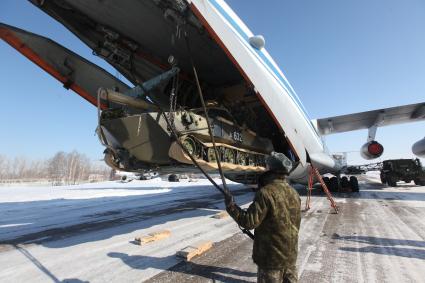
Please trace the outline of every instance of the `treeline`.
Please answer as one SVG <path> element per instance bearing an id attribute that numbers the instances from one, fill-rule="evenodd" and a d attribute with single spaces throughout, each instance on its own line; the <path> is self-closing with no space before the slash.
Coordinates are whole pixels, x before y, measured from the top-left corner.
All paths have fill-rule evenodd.
<path id="1" fill-rule="evenodd" d="M 55 185 L 64 184 L 75 184 L 83 182 L 90 182 L 108 180 L 111 175 L 111 169 L 102 162 L 93 162 L 84 154 L 74 151 L 68 153 L 61 151 L 55 154 L 52 158 L 41 160 L 30 160 L 24 157 L 8 158 L 4 155 L 0 155 L 0 182 L 5 183 L 20 182 L 43 181 L 48 181 Z"/>

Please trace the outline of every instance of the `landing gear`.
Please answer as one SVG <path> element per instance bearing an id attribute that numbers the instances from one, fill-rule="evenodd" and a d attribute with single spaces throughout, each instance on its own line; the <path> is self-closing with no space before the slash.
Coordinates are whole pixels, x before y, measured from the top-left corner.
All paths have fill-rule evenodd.
<path id="1" fill-rule="evenodd" d="M 350 187 L 350 182 L 349 184 L 348 178 L 347 176 L 343 176 L 341 179 L 341 185 L 342 189 L 345 189 Z"/>
<path id="2" fill-rule="evenodd" d="M 323 177 L 323 180 L 331 192 L 345 192 L 349 191 L 354 192 L 359 192 L 359 186 L 357 178 L 355 176 L 347 177 L 349 176 L 344 176 L 340 178 L 339 178 L 335 176 L 335 177 L 328 178 L 330 177 Z"/>
<path id="3" fill-rule="evenodd" d="M 333 192 L 338 192 L 339 188 L 339 184 L 338 179 L 337 177 L 332 177 L 329 182 L 330 186 L 330 191 Z"/>
<path id="4" fill-rule="evenodd" d="M 358 180 L 355 176 L 351 176 L 349 182 L 352 192 L 359 192 L 359 187 Z"/>

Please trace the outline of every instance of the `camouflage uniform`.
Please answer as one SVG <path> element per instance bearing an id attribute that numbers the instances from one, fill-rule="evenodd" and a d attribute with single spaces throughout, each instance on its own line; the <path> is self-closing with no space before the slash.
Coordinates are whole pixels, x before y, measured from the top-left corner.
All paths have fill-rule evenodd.
<path id="1" fill-rule="evenodd" d="M 255 237 L 253 251 L 253 260 L 258 266 L 258 282 L 297 282 L 297 277 L 296 264 L 298 245 L 298 233 L 300 225 L 301 216 L 300 207 L 300 198 L 297 192 L 286 182 L 283 174 L 276 173 L 272 171 L 267 171 L 261 178 L 264 185 L 257 191 L 253 202 L 246 211 L 242 209 L 232 202 L 227 208 L 229 215 L 241 226 L 247 229 L 255 229 Z"/>

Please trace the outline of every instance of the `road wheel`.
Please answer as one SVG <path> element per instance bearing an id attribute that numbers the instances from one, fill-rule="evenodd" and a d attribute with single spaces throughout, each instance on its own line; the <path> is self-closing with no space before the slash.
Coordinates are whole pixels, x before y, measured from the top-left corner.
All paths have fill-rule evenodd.
<path id="1" fill-rule="evenodd" d="M 171 182 L 179 182 L 179 179 L 177 175 L 175 174 L 170 174 L 168 177 L 168 181 Z"/>
<path id="2" fill-rule="evenodd" d="M 351 176 L 350 179 L 349 184 L 350 182 L 350 186 L 352 190 L 352 192 L 359 192 L 359 187 L 358 180 L 355 176 Z"/>
<path id="3" fill-rule="evenodd" d="M 211 148 L 208 148 L 207 153 L 208 158 L 208 162 L 216 162 L 217 159 L 216 158 L 215 152 L 213 147 L 209 147 Z"/>
<path id="4" fill-rule="evenodd" d="M 385 175 L 381 174 L 380 175 L 381 183 L 385 185 L 387 183 L 387 179 L 386 181 Z"/>
<path id="5" fill-rule="evenodd" d="M 387 181 L 388 185 L 392 187 L 396 187 L 397 186 L 397 182 L 395 178 L 391 176 L 390 175 L 387 179 Z"/>
<path id="6" fill-rule="evenodd" d="M 338 190 L 338 179 L 336 177 L 332 177 L 330 180 L 329 186 L 329 190 L 332 192 L 337 192 Z"/>
<path id="7" fill-rule="evenodd" d="M 234 150 L 229 148 L 225 148 L 224 151 L 224 162 L 231 163 L 231 164 L 235 164 L 235 152 Z"/>
<path id="8" fill-rule="evenodd" d="M 182 142 L 183 146 L 186 148 L 188 152 L 196 158 L 200 158 L 200 152 L 197 147 L 195 140 L 190 137 L 186 137 Z"/>

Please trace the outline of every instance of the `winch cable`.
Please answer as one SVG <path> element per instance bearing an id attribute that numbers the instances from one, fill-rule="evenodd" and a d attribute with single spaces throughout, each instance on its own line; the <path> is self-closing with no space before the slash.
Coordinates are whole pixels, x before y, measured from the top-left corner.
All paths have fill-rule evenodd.
<path id="1" fill-rule="evenodd" d="M 224 196 L 227 197 L 233 198 L 232 194 L 228 188 L 226 183 L 224 174 L 221 166 L 221 162 L 219 156 L 215 142 L 215 139 L 212 130 L 208 114 L 207 112 L 203 94 L 198 75 L 194 62 L 192 55 L 188 37 L 185 30 L 184 35 L 187 49 L 189 57 L 196 83 L 199 96 L 202 106 L 204 114 L 206 118 L 209 134 L 212 142 L 215 155 L 218 168 L 222 181 Z M 242 233 L 246 234 L 250 239 L 254 240 L 255 236 L 250 230 L 243 228 L 239 225 L 238 226 Z"/>
<path id="2" fill-rule="evenodd" d="M 149 97 L 150 101 L 158 108 L 166 123 L 172 135 L 175 139 L 177 143 L 185 153 L 189 157 L 193 163 L 211 183 L 218 190 L 224 195 L 226 195 L 226 193 L 210 176 L 200 165 L 186 147 L 182 144 L 176 131 L 171 122 L 168 118 L 163 108 L 154 96 L 149 96 L 150 91 L 145 88 L 142 83 L 138 83 L 138 80 L 134 73 L 135 73 L 134 65 L 131 59 L 130 75 L 134 78 L 133 79 L 140 87 L 144 93 L 144 97 Z"/>
<path id="3" fill-rule="evenodd" d="M 163 117 L 167 125 L 167 126 L 171 132 L 177 143 L 185 153 L 191 160 L 196 167 L 198 167 L 205 177 L 212 183 L 214 187 L 218 190 L 224 195 L 226 194 L 225 190 L 218 185 L 210 176 L 200 165 L 186 147 L 182 144 L 176 131 L 167 116 L 166 113 L 162 107 L 156 100 L 153 96 L 149 96 L 150 100 L 154 103 L 159 110 Z M 141 84 L 139 85 L 146 94 L 148 93 L 146 89 Z"/>
<path id="4" fill-rule="evenodd" d="M 188 51 L 189 57 L 196 83 L 199 96 L 202 106 L 204 114 L 206 118 L 207 125 L 209 133 L 213 147 L 216 159 L 216 161 L 222 182 L 223 187 L 224 191 L 229 195 L 227 196 L 231 196 L 231 194 L 227 186 L 223 172 L 220 159 L 216 145 L 214 135 L 213 135 L 209 117 L 208 118 L 208 113 L 206 107 L 202 90 L 200 84 L 198 75 L 197 70 L 194 63 L 193 58 L 191 55 L 191 51 L 189 42 L 188 37 L 186 32 L 184 32 L 184 34 L 186 45 Z"/>
<path id="5" fill-rule="evenodd" d="M 185 37 L 189 53 L 190 58 L 194 72 L 199 94 L 200 96 L 206 118 L 210 136 L 211 136 L 213 142 L 214 150 L 220 175 L 223 183 L 223 188 L 218 185 L 207 172 L 206 172 L 180 140 L 178 134 L 170 121 L 167 116 L 162 106 L 157 101 L 154 96 L 148 96 L 149 91 L 146 90 L 142 84 L 138 84 L 144 92 L 149 98 L 156 106 L 159 110 L 163 117 L 171 133 L 175 139 L 177 143 L 184 152 L 191 160 L 193 164 L 197 167 L 216 189 L 222 193 L 224 197 L 232 197 L 232 195 L 226 184 L 224 175 L 222 169 L 217 150 L 215 144 L 214 135 L 213 137 L 212 132 L 203 97 L 202 89 L 201 89 L 196 69 L 194 65 L 192 57 L 190 54 L 190 48 L 188 42 L 187 35 L 185 32 Z M 254 241 L 254 235 L 247 229 L 243 228 L 238 225 L 239 229 L 250 238 Z"/>
<path id="6" fill-rule="evenodd" d="M 211 177 L 201 166 L 196 160 L 186 147 L 184 146 L 180 140 L 178 135 L 168 118 L 164 111 L 160 105 L 153 97 L 149 97 L 153 103 L 157 106 L 161 113 L 166 123 L 177 143 L 189 158 L 190 158 L 193 163 L 203 174 L 211 183 L 214 187 L 222 193 L 225 197 L 230 195 L 231 197 L 231 194 L 227 187 L 221 188 Z M 250 230 L 243 228 L 238 225 L 238 227 L 241 231 L 243 233 L 247 235 L 250 239 L 254 240 L 255 236 L 254 235 Z M 143 89 L 143 86 L 140 87 Z"/>

